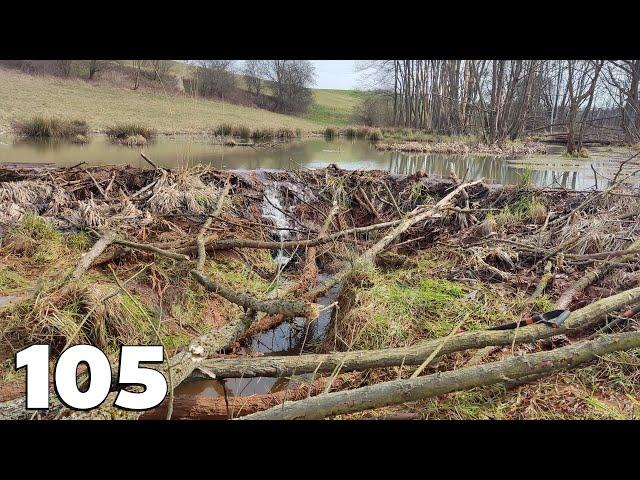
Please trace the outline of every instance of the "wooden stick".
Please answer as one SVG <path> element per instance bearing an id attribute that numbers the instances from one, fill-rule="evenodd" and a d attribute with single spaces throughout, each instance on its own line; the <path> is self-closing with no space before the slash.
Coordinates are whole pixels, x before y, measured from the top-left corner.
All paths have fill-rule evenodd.
<path id="1" fill-rule="evenodd" d="M 199 283 L 204 286 L 207 291 L 218 294 L 227 300 L 243 307 L 251 310 L 264 312 L 268 314 L 281 314 L 288 318 L 301 317 L 312 319 L 317 318 L 319 314 L 319 306 L 305 301 L 281 299 L 280 298 L 265 300 L 258 299 L 246 293 L 238 293 L 223 285 L 213 281 L 207 277 L 200 271 L 193 269 L 190 273 L 194 276 Z"/>
<path id="2" fill-rule="evenodd" d="M 173 252 L 161 249 L 152 245 L 138 243 L 125 240 L 121 239 L 115 239 L 113 243 L 119 244 L 127 247 L 135 249 L 149 252 L 177 260 L 189 261 L 190 257 L 186 254 Z"/>
<path id="3" fill-rule="evenodd" d="M 529 343 L 556 335 L 586 328 L 597 323 L 611 313 L 620 310 L 628 305 L 640 302 L 640 287 L 632 289 L 595 302 L 571 313 L 563 325 L 555 329 L 543 324 L 538 324 L 515 330 L 494 331 L 488 330 L 467 331 L 452 337 L 443 344 L 442 338 L 426 340 L 412 346 L 377 350 L 366 350 L 294 356 L 243 357 L 230 359 L 216 359 L 204 360 L 201 364 L 218 378 L 268 376 L 282 377 L 307 373 L 330 373 L 340 364 L 342 371 L 355 371 L 403 365 L 419 365 L 437 349 L 438 357 L 455 352 L 492 346 L 510 346 L 515 343 Z"/>
<path id="4" fill-rule="evenodd" d="M 78 281 L 84 273 L 89 269 L 94 260 L 102 254 L 107 247 L 115 241 L 116 237 L 116 233 L 110 230 L 103 234 L 95 243 L 90 250 L 83 255 L 69 278 L 70 281 Z"/>

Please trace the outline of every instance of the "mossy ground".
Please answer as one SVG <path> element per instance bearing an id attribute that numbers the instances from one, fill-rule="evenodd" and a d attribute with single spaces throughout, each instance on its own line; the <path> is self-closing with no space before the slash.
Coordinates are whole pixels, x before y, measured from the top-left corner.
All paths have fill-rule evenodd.
<path id="1" fill-rule="evenodd" d="M 512 321 L 530 313 L 549 309 L 551 303 L 544 295 L 534 300 L 522 292 L 478 284 L 460 283 L 446 278 L 455 261 L 447 253 L 432 251 L 420 253 L 413 267 L 384 272 L 374 268 L 360 271 L 349 284 L 345 286 L 341 295 L 341 306 L 342 315 L 336 326 L 343 348 L 368 349 L 386 348 L 412 344 L 421 339 L 446 336 L 461 322 L 467 330 L 482 328 Z"/>
<path id="2" fill-rule="evenodd" d="M 341 349 L 364 349 L 385 348 L 413 344 L 423 339 L 447 336 L 461 321 L 467 330 L 480 329 L 517 320 L 533 313 L 554 309 L 553 302 L 544 295 L 535 299 L 525 292 L 498 284 L 459 282 L 447 278 L 456 261 L 445 251 L 431 250 L 411 258 L 417 262 L 408 268 L 386 272 L 376 269 L 362 270 L 342 292 L 340 306 L 342 314 L 336 327 L 339 340 L 337 347 Z M 579 370 L 561 373 L 509 389 L 502 385 L 472 389 L 414 403 L 390 407 L 341 417 L 352 419 L 379 415 L 412 414 L 424 419 L 623 419 L 640 418 L 640 349 L 610 354 Z M 501 348 L 491 354 L 485 361 L 492 361 L 541 349 L 544 346 L 517 345 Z M 461 352 L 442 359 L 440 363 L 443 371 L 466 365 L 474 352 Z M 400 377 L 407 378 L 413 370 L 405 367 L 372 374 L 371 383 Z M 429 372 L 440 369 L 437 363 Z M 520 205 L 530 204 L 530 199 Z"/>

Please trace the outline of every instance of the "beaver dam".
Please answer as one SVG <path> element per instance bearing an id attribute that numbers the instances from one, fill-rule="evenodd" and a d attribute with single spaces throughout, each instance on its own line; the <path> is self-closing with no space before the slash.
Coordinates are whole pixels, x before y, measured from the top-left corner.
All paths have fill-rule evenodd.
<path id="1" fill-rule="evenodd" d="M 478 178 L 433 179 L 421 172 L 409 175 L 337 168 L 266 171 L 221 170 L 203 166 L 175 170 L 124 166 L 0 168 L 0 376 L 0 418 L 24 419 L 123 418 L 157 419 L 434 418 L 637 418 L 640 413 L 640 328 L 634 317 L 640 310 L 640 238 L 637 231 L 640 195 L 627 184 L 639 167 L 630 160 L 621 163 L 604 190 L 582 191 L 533 187 L 525 175 L 516 186 L 491 185 Z M 70 411 L 51 393 L 51 410 L 35 412 L 24 409 L 24 371 L 14 371 L 14 352 L 34 343 L 49 343 L 54 358 L 71 345 L 88 342 L 104 350 L 115 366 L 120 345 L 163 344 L 167 361 L 158 366 L 169 380 L 170 393 L 159 407 L 143 413 L 113 408 L 114 392 L 96 410 Z M 520 323 L 509 331 L 490 328 L 558 308 L 572 311 L 561 325 Z M 88 379 L 87 371 L 78 371 L 79 386 Z"/>

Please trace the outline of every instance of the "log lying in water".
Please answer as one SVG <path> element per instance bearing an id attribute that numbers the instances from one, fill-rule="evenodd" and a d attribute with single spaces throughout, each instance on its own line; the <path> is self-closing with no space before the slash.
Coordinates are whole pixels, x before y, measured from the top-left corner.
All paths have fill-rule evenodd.
<path id="1" fill-rule="evenodd" d="M 489 330 L 468 331 L 452 337 L 442 345 L 442 338 L 424 341 L 412 346 L 388 349 L 355 351 L 326 354 L 308 354 L 297 356 L 242 357 L 230 359 L 213 359 L 203 361 L 199 364 L 218 378 L 233 378 L 262 376 L 281 377 L 313 372 L 322 373 L 330 373 L 340 366 L 340 371 L 346 372 L 405 365 L 419 365 L 439 348 L 437 357 L 454 352 L 491 346 L 505 346 L 531 342 L 590 326 L 604 318 L 608 314 L 640 301 L 640 286 L 600 300 L 573 312 L 561 327 L 555 328 L 542 324 L 532 325 L 516 330 L 493 331 Z"/>
<path id="2" fill-rule="evenodd" d="M 224 419 L 233 418 L 261 411 L 283 403 L 288 400 L 299 400 L 322 393 L 331 381 L 331 390 L 338 390 L 356 387 L 359 383 L 360 375 L 356 374 L 338 375 L 336 378 L 322 377 L 309 384 L 299 384 L 285 390 L 267 394 L 242 397 L 211 397 L 188 395 L 183 395 L 176 397 L 174 402 L 173 419 Z M 144 413 L 140 416 L 140 420 L 161 419 L 166 418 L 167 400 L 158 407 Z"/>
<path id="3" fill-rule="evenodd" d="M 512 357 L 499 361 L 410 379 L 387 382 L 355 389 L 325 394 L 303 400 L 284 403 L 268 410 L 243 417 L 241 419 L 263 420 L 268 419 L 318 419 L 414 401 L 462 390 L 516 380 L 533 375 L 548 374 L 565 369 L 569 369 L 593 360 L 604 354 L 640 347 L 640 332 L 630 332 L 604 336 L 592 341 L 585 341 L 553 350 Z"/>

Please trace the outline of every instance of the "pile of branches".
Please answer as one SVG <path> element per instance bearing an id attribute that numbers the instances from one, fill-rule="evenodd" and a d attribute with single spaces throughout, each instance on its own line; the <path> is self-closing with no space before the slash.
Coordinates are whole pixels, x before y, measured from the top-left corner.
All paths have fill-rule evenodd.
<path id="1" fill-rule="evenodd" d="M 632 307 L 640 302 L 640 288 L 619 283 L 610 296 L 574 310 L 559 329 L 541 324 L 509 331 L 453 331 L 447 336 L 400 348 L 278 357 L 224 356 L 250 331 L 300 316 L 312 322 L 321 310 L 314 300 L 330 288 L 347 281 L 357 270 L 374 264 L 384 252 L 420 249 L 436 243 L 466 251 L 465 259 L 453 275 L 484 275 L 488 281 L 510 281 L 514 278 L 539 278 L 533 295 L 539 295 L 559 277 L 576 279 L 556 300 L 558 308 L 576 307 L 575 299 L 590 284 L 619 270 L 634 270 L 638 253 L 632 221 L 639 212 L 636 195 L 618 192 L 627 176 L 621 175 L 605 191 L 572 193 L 562 190 L 544 192 L 548 201 L 532 218 L 524 236 L 495 235 L 492 214 L 534 191 L 528 187 L 496 187 L 452 176 L 450 181 L 436 181 L 420 173 L 408 176 L 393 176 L 383 172 L 344 171 L 333 165 L 325 169 L 290 172 L 224 172 L 202 167 L 179 172 L 159 168 L 149 160 L 152 170 L 124 168 L 75 168 L 40 171 L 0 171 L 0 197 L 11 206 L 2 223 L 8 228 L 27 210 L 34 210 L 60 228 L 90 229 L 96 241 L 68 277 L 71 286 L 90 269 L 104 269 L 137 251 L 183 263 L 186 272 L 208 291 L 242 307 L 245 312 L 222 326 L 197 337 L 158 366 L 170 380 L 170 395 L 164 407 L 168 419 L 174 412 L 173 390 L 186 379 L 202 375 L 218 379 L 262 376 L 287 377 L 304 373 L 331 374 L 330 379 L 278 399 L 255 399 L 245 418 L 321 418 L 416 400 L 477 386 L 520 381 L 580 365 L 606 353 L 640 347 L 640 332 L 607 333 L 560 348 L 423 376 L 429 364 L 446 355 L 464 350 L 534 342 L 557 335 L 588 331 L 616 312 L 624 322 L 637 313 Z M 290 282 L 278 298 L 261 298 L 231 289 L 207 276 L 203 268 L 209 255 L 231 250 L 240 251 L 288 249 L 298 252 Z M 267 230 L 256 203 L 263 200 L 266 184 L 280 190 L 281 205 L 276 207 L 294 223 L 288 240 L 238 236 L 248 229 L 210 231 L 216 222 Z M 358 388 L 339 374 L 399 366 L 417 366 L 411 377 Z M 71 412 L 54 399 L 54 407 L 42 415 L 48 418 L 139 418 L 139 413 L 113 409 L 114 391 L 100 408 L 87 412 Z M 27 418 L 22 399 L 0 403 L 0 417 Z M 194 408 L 206 418 L 206 404 L 183 401 L 179 416 L 188 416 Z M 316 284 L 318 266 L 327 257 L 333 262 L 328 279 Z M 319 251 L 322 246 L 331 246 L 333 253 Z"/>

